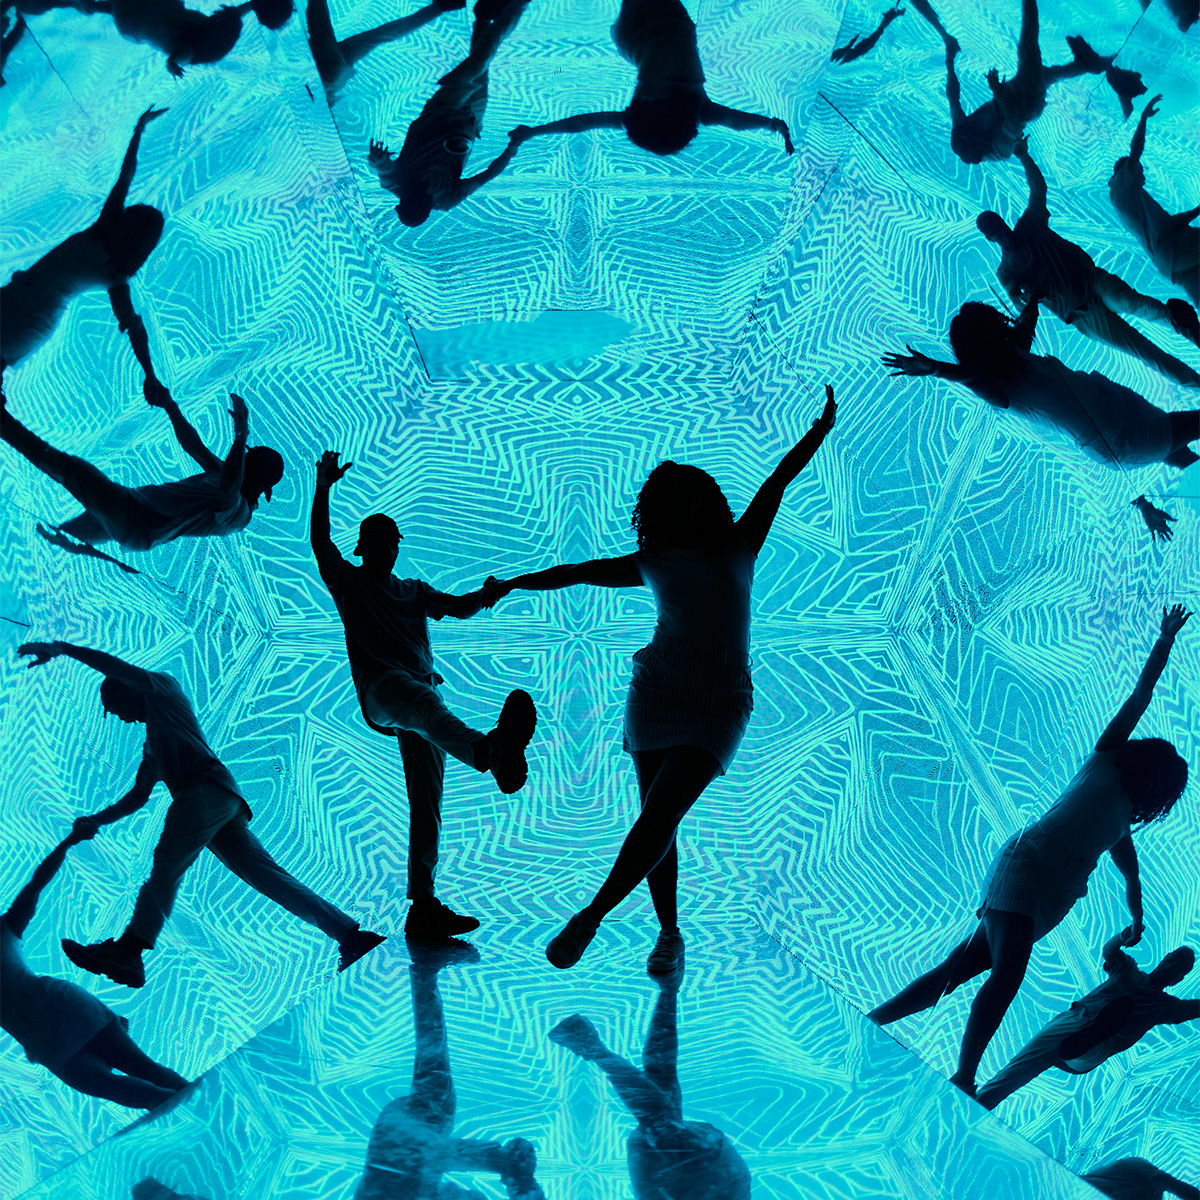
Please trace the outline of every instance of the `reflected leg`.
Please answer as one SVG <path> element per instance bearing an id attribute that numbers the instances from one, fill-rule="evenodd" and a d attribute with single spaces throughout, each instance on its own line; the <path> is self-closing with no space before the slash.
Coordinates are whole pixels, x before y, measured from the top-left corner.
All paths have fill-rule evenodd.
<path id="1" fill-rule="evenodd" d="M 683 1122 L 682 1095 L 678 1075 L 678 1041 L 677 986 L 662 986 L 652 1016 L 643 1051 L 643 1070 L 645 1077 L 657 1086 L 670 1106 L 673 1119 Z"/>
<path id="2" fill-rule="evenodd" d="M 992 960 L 982 921 L 971 937 L 958 944 L 943 961 L 903 989 L 894 997 L 867 1014 L 870 1019 L 882 1026 L 901 1018 L 934 1006 L 942 997 L 970 979 L 991 968 Z"/>
<path id="3" fill-rule="evenodd" d="M 1011 1059 L 1008 1064 L 979 1090 L 976 1098 L 985 1108 L 992 1109 L 1008 1096 L 1054 1065 L 1058 1058 L 1062 1042 L 1067 1036 L 1089 1025 L 1090 1017 L 1083 1009 L 1060 1014 L 1054 1018 Z"/>
<path id="4" fill-rule="evenodd" d="M 415 1045 L 411 1093 L 408 1099 L 408 1112 L 442 1134 L 450 1134 L 456 1110 L 456 1096 L 452 1080 L 444 1012 L 437 986 L 437 970 L 414 966 L 410 967 L 410 987 L 414 1013 Z"/>
<path id="5" fill-rule="evenodd" d="M 98 1033 L 84 1048 L 98 1055 L 108 1066 L 129 1076 L 144 1079 L 162 1088 L 174 1091 L 187 1086 L 188 1081 L 176 1072 L 152 1059 L 137 1046 L 119 1020 L 111 1023 Z"/>
<path id="6" fill-rule="evenodd" d="M 1181 360 L 1164 351 L 1104 304 L 1097 302 L 1070 315 L 1070 324 L 1082 333 L 1140 359 L 1164 375 L 1189 388 L 1200 388 L 1200 374 Z"/>
<path id="7" fill-rule="evenodd" d="M 465 1 L 457 4 L 439 3 L 429 3 L 414 13 L 344 39 L 337 44 L 338 51 L 347 65 L 354 65 L 377 47 L 399 39 L 433 21 L 444 12 L 453 7 L 464 7 Z"/>
<path id="8" fill-rule="evenodd" d="M 75 1090 L 129 1107 L 149 1110 L 167 1101 L 188 1082 L 182 1077 L 148 1058 L 133 1043 L 117 1020 L 113 1020 L 54 1073 Z M 128 1073 L 116 1074 L 114 1068 Z"/>
<path id="9" fill-rule="evenodd" d="M 446 754 L 415 731 L 402 730 L 398 738 L 403 764 L 409 808 L 409 837 L 406 896 L 412 900 L 433 898 L 435 894 L 434 880 L 438 859 L 441 822 L 440 807 L 442 799 Z"/>

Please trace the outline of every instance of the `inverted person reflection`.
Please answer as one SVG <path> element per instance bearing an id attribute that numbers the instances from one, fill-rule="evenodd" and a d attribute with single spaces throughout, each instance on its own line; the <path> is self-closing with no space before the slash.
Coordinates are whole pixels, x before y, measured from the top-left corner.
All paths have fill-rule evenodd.
<path id="1" fill-rule="evenodd" d="M 1185 1200 L 1200 1200 L 1200 1187 L 1188 1183 L 1159 1168 L 1144 1158 L 1130 1157 L 1114 1161 L 1081 1175 L 1081 1180 L 1112 1200 L 1163 1200 L 1167 1193 Z"/>
<path id="2" fill-rule="evenodd" d="M 849 42 L 840 47 L 835 47 L 830 56 L 831 61 L 845 64 L 863 57 L 873 49 L 888 26 L 905 12 L 900 6 L 893 6 L 884 12 L 876 29 L 860 40 L 858 35 L 852 36 Z"/>
<path id="3" fill-rule="evenodd" d="M 251 887 L 338 942 L 341 970 L 384 940 L 381 935 L 360 929 L 358 923 L 304 886 L 275 862 L 248 827 L 252 814 L 229 771 L 208 746 L 191 705 L 179 684 L 168 674 L 147 671 L 101 651 L 57 641 L 25 643 L 17 653 L 32 657 L 31 668 L 65 655 L 105 675 L 99 693 L 104 710 L 124 722 L 146 724 L 146 743 L 133 786 L 121 799 L 96 816 L 111 821 L 144 807 L 158 781 L 164 783 L 172 797 L 155 851 L 150 876 L 140 890 L 130 922 L 120 937 L 85 946 L 63 938 L 63 949 L 77 966 L 132 988 L 145 986 L 142 952 L 152 949 L 172 910 L 184 874 L 207 846 L 222 864 Z"/>
<path id="4" fill-rule="evenodd" d="M 485 1200 L 481 1192 L 443 1180 L 445 1172 L 480 1172 L 499 1175 L 510 1200 L 546 1200 L 535 1178 L 536 1156 L 534 1145 L 522 1138 L 514 1138 L 502 1146 L 499 1142 L 453 1137 L 456 1106 L 444 1012 L 437 986 L 437 973 L 449 965 L 478 962 L 478 952 L 470 945 L 450 938 L 436 943 L 409 939 L 410 983 L 415 1029 L 415 1046 L 411 1090 L 382 1108 L 372 1131 L 363 1174 L 353 1200 Z"/>
<path id="5" fill-rule="evenodd" d="M 581 132 L 596 129 L 623 129 L 633 144 L 659 155 L 676 154 L 692 142 L 701 125 L 720 125 L 737 131 L 768 130 L 781 134 L 787 154 L 794 150 L 785 121 L 728 107 L 711 101 L 706 91 L 695 26 L 680 0 L 622 0 L 619 16 L 610 31 L 618 51 L 637 69 L 637 81 L 628 106 L 621 110 L 581 114 L 538 126 L 521 125 L 512 131 L 513 144 L 519 144 L 537 135 Z"/>
<path id="6" fill-rule="evenodd" d="M 592 1023 L 581 1015 L 569 1016 L 548 1033 L 551 1040 L 588 1062 L 593 1062 L 605 1075 L 638 1125 L 627 1140 L 627 1162 L 634 1200 L 749 1200 L 752 1181 L 748 1167 L 731 1141 L 711 1123 L 685 1120 L 678 1071 L 679 1054 L 677 999 L 683 976 L 682 966 L 656 978 L 659 992 L 644 1045 L 641 1071 L 606 1047 Z"/>
<path id="7" fill-rule="evenodd" d="M 867 1015 L 881 1026 L 934 1006 L 943 996 L 985 971 L 991 971 L 972 1003 L 952 1083 L 973 1097 L 979 1061 L 1020 988 L 1034 944 L 1055 928 L 1087 892 L 1088 880 L 1105 851 L 1124 878 L 1131 923 L 1122 938 L 1125 945 L 1138 944 L 1144 931 L 1143 905 L 1137 856 L 1130 830 L 1164 818 L 1187 786 L 1187 765 L 1170 743 L 1158 738 L 1130 739 L 1152 696 L 1153 688 L 1167 662 L 1176 635 L 1191 615 L 1179 605 L 1163 610 L 1160 633 L 1135 686 L 1063 793 L 1042 817 L 1009 839 L 994 858 L 984 882 L 977 929 L 937 965 Z"/>
<path id="8" fill-rule="evenodd" d="M 1181 982 L 1194 967 L 1195 955 L 1191 947 L 1180 947 L 1168 953 L 1150 973 L 1144 973 L 1123 949 L 1130 933 L 1123 931 L 1107 941 L 1101 955 L 1107 979 L 1064 1012 L 1053 1018 L 1001 1071 L 978 1090 L 977 1099 L 988 1110 L 1051 1067 L 1074 1074 L 1088 1073 L 1112 1056 L 1132 1047 L 1156 1026 L 1200 1019 L 1200 999 L 1182 999 L 1166 993 L 1164 988 Z"/>
<path id="9" fill-rule="evenodd" d="M 502 582 L 490 578 L 484 588 L 490 602 L 517 590 L 554 590 L 578 584 L 611 587 L 650 586 L 659 607 L 652 643 L 637 653 L 625 713 L 625 747 L 634 759 L 642 810 L 626 837 L 608 877 L 587 906 L 571 918 L 545 950 L 551 964 L 563 970 L 578 962 L 603 919 L 646 878 L 661 930 L 648 964 L 651 972 L 669 972 L 682 961 L 685 946 L 678 926 L 676 829 L 710 782 L 729 768 L 746 729 L 753 706 L 749 651 L 750 597 L 756 558 L 769 534 L 786 489 L 812 458 L 833 426 L 836 412 L 832 388 L 827 385 L 824 411 L 761 486 L 737 522 L 716 480 L 698 468 L 669 461 L 656 466 L 641 490 L 631 520 L 639 544 L 636 553 L 617 558 L 559 565 Z"/>

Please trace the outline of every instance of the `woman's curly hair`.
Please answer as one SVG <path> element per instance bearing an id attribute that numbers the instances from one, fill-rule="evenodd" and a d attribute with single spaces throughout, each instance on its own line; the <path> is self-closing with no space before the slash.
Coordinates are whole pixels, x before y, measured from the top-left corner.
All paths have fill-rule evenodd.
<path id="1" fill-rule="evenodd" d="M 1132 739 L 1117 751 L 1116 762 L 1122 785 L 1132 803 L 1134 823 L 1142 825 L 1162 819 L 1174 805 L 1186 787 L 1188 776 L 1188 765 L 1170 742 L 1160 738 Z"/>
<path id="2" fill-rule="evenodd" d="M 669 497 L 684 495 L 705 532 L 700 544 L 701 548 L 713 548 L 726 544 L 733 535 L 734 519 L 727 500 L 714 478 L 700 468 L 668 460 L 659 464 L 649 475 L 640 492 L 631 517 L 631 526 L 635 530 L 639 550 L 653 552 L 679 545 L 677 534 L 672 525 Z"/>

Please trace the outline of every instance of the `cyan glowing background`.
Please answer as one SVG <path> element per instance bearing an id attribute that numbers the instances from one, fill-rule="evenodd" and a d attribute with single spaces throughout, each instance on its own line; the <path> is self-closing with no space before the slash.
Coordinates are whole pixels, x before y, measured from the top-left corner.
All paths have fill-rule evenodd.
<path id="1" fill-rule="evenodd" d="M 404 569 L 450 591 L 546 561 L 625 552 L 636 487 L 661 457 L 685 458 L 713 471 L 739 512 L 771 464 L 809 424 L 827 377 L 843 402 L 835 435 L 790 493 L 757 571 L 754 632 L 756 713 L 737 763 L 685 823 L 684 921 L 695 927 L 750 912 L 852 1006 L 868 1009 L 970 926 L 982 869 L 1003 839 L 1054 796 L 1132 682 L 1165 599 L 1200 605 L 1200 471 L 1106 471 L 941 384 L 887 379 L 878 356 L 907 342 L 939 354 L 952 310 L 995 289 L 994 254 L 972 225 L 981 208 L 1020 213 L 1025 183 L 1016 163 L 967 168 L 950 154 L 940 41 L 912 10 L 857 64 L 829 67 L 829 48 L 875 26 L 878 10 L 727 1 L 691 4 L 713 99 L 788 119 L 798 151 L 787 159 L 776 137 L 708 129 L 677 159 L 654 160 L 611 132 L 529 143 L 509 171 L 455 211 L 403 231 L 364 159 L 372 135 L 397 146 L 436 80 L 466 52 L 468 15 L 455 12 L 365 61 L 330 119 L 297 18 L 277 35 L 247 24 L 235 53 L 173 82 L 158 55 L 119 40 L 104 17 L 37 17 L 6 69 L 3 278 L 96 217 L 138 113 L 151 102 L 172 107 L 146 134 L 132 197 L 168 214 L 163 242 L 133 284 L 163 379 L 217 451 L 228 445 L 227 391 L 249 400 L 253 438 L 283 451 L 289 476 L 246 533 L 228 541 L 168 546 L 138 558 L 139 577 L 58 554 L 34 536 L 34 521 L 66 517 L 73 503 L 6 448 L 0 457 L 3 512 L 3 902 L 78 813 L 101 807 L 128 785 L 141 743 L 134 729 L 101 722 L 93 675 L 68 661 L 26 674 L 11 652 L 29 636 L 85 641 L 181 677 L 213 743 L 247 791 L 261 839 L 298 876 L 370 924 L 397 933 L 403 918 L 404 807 L 397 754 L 359 721 L 337 620 L 306 546 L 312 460 L 333 445 L 357 463 L 334 494 L 334 536 L 345 551 L 364 512 L 390 510 L 406 532 Z M 635 806 L 618 726 L 630 659 L 654 620 L 647 596 L 582 591 L 522 599 L 432 635 L 450 700 L 467 720 L 486 726 L 509 686 L 528 687 L 543 712 L 528 790 L 509 799 L 455 764 L 449 769 L 442 892 L 483 919 L 558 920 L 592 888 Z M 141 993 L 78 977 L 56 942 L 117 933 L 162 823 L 165 797 L 72 854 L 25 938 L 31 966 L 83 982 L 129 1019 L 147 1052 L 192 1075 L 231 1053 L 302 998 L 328 992 L 336 954 L 321 937 L 203 861 L 191 872 Z M 1196 1180 L 1195 1030 L 1165 1030 L 1083 1080 L 1047 1075 L 997 1114 L 1073 1170 L 1132 1153 Z M 5 377 L 13 411 L 38 432 L 132 484 L 187 471 L 164 419 L 146 409 L 132 358 L 100 294 L 77 299 L 52 341 Z M 536 0 L 496 60 L 476 170 L 501 148 L 509 127 L 620 104 L 633 78 L 606 35 L 616 6 Z M 1046 2 L 1040 39 L 1048 62 L 1066 57 L 1064 34 L 1080 31 L 1167 96 L 1147 141 L 1149 188 L 1173 211 L 1195 202 L 1196 34 L 1181 36 L 1160 6 L 1108 0 L 1102 6 Z M 1031 134 L 1057 228 L 1144 292 L 1172 294 L 1111 213 L 1104 181 L 1131 134 L 1107 88 L 1088 77 L 1058 88 Z M 44 1178 L 128 1122 L 127 1111 L 73 1094 L 5 1043 L 0 1187 L 8 1195 Z M 473 364 L 431 383 L 410 330 L 532 319 L 547 309 L 604 310 L 634 327 L 624 339 L 578 363 Z M 1124 919 L 1114 871 L 1103 865 L 1087 900 L 1037 949 L 1025 987 L 983 1064 L 998 1064 L 1049 1016 L 1096 983 L 1098 946 Z M 1140 836 L 1149 928 L 1140 961 L 1200 936 L 1200 825 L 1194 783 L 1169 822 Z M 938 6 L 965 49 L 958 61 L 970 103 L 985 99 L 984 69 L 1012 70 L 1017 4 Z M 1172 738 L 1196 767 L 1200 656 L 1186 629 L 1142 730 Z M 1167 409 L 1196 403 L 1186 392 L 1044 317 L 1037 348 L 1135 387 Z M 939 1073 L 950 1072 L 970 989 L 894 1031 Z M 1156 550 L 1127 503 L 1143 489 L 1180 516 L 1174 543 Z M 398 15 L 377 2 L 332 10 L 342 37 Z M 638 922 L 621 966 L 637 968 L 650 911 L 641 893 L 620 912 Z M 525 1027 L 539 1055 L 556 1012 Z M 1156 328 L 1152 335 L 1195 364 L 1188 343 Z"/>

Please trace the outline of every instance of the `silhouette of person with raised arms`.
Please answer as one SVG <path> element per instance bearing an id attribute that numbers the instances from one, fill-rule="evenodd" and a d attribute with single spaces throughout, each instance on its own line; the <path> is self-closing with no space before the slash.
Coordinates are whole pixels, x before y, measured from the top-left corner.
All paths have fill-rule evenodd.
<path id="1" fill-rule="evenodd" d="M 1142 972 L 1122 947 L 1133 934 L 1129 927 L 1107 941 L 1101 954 L 1107 979 L 1064 1012 L 1054 1017 L 1001 1071 L 978 1090 L 977 1100 L 989 1110 L 1051 1067 L 1073 1074 L 1088 1073 L 1112 1056 L 1134 1046 L 1155 1026 L 1200 1019 L 1200 1000 L 1179 998 L 1166 993 L 1163 988 L 1182 982 L 1194 965 L 1195 955 L 1191 947 L 1180 947 L 1168 953 L 1150 973 Z"/>
<path id="2" fill-rule="evenodd" d="M 411 1091 L 387 1103 L 377 1118 L 368 1145 L 365 1168 L 354 1194 L 354 1200 L 485 1200 L 481 1192 L 443 1180 L 444 1172 L 480 1172 L 499 1175 L 510 1200 L 546 1200 L 535 1178 L 536 1156 L 534 1145 L 522 1138 L 514 1138 L 502 1146 L 493 1140 L 453 1137 L 456 1104 L 444 1011 L 437 986 L 437 973 L 448 965 L 478 962 L 479 955 L 473 946 L 451 939 L 436 943 L 408 939 L 411 962 L 409 973 L 415 1028 L 415 1046 Z"/>
<path id="3" fill-rule="evenodd" d="M 826 406 L 807 434 L 782 459 L 736 523 L 717 481 L 698 468 L 669 461 L 657 465 L 643 485 L 632 515 L 639 550 L 623 557 L 556 566 L 502 582 L 488 579 L 489 602 L 516 590 L 553 590 L 579 584 L 614 588 L 648 586 L 656 597 L 658 618 L 652 642 L 634 655 L 634 671 L 625 712 L 625 747 L 634 759 L 642 810 L 626 837 L 609 875 L 589 905 L 571 918 L 546 949 L 547 960 L 560 969 L 575 965 L 595 935 L 602 920 L 646 878 L 661 931 L 647 965 L 653 973 L 667 973 L 683 962 L 684 942 L 678 926 L 676 829 L 711 781 L 729 769 L 753 708 L 749 653 L 750 597 L 756 558 L 767 538 L 786 489 L 812 458 L 833 426 L 836 412 L 832 388 L 826 385 Z"/>
<path id="4" fill-rule="evenodd" d="M 71 832 L 43 860 L 0 920 L 0 1026 L 21 1045 L 30 1061 L 43 1065 L 74 1090 L 132 1108 L 152 1109 L 172 1098 L 189 1084 L 182 1076 L 147 1057 L 129 1037 L 127 1021 L 79 986 L 68 981 L 31 972 L 22 957 L 21 943 L 42 892 L 61 868 L 69 848 L 94 837 L 100 825 L 116 818 L 103 813 L 75 819 Z"/>
<path id="5" fill-rule="evenodd" d="M 1185 291 L 1194 305 L 1200 305 L 1200 229 L 1191 225 L 1200 215 L 1200 204 L 1177 214 L 1170 214 L 1150 196 L 1145 187 L 1145 172 L 1142 164 L 1148 119 L 1157 113 L 1162 96 L 1152 97 L 1144 109 L 1132 139 L 1129 154 L 1117 160 L 1108 184 L 1110 198 L 1121 222 L 1143 246 L 1159 272 Z"/>
<path id="6" fill-rule="evenodd" d="M 354 73 L 357 63 L 376 48 L 399 39 L 429 23 L 445 12 L 464 8 L 467 0 L 432 0 L 414 13 L 341 40 L 334 33 L 327 0 L 309 0 L 306 12 L 308 40 L 329 104 L 335 103 L 339 93 Z"/>
<path id="7" fill-rule="evenodd" d="M 65 655 L 103 674 L 99 697 L 104 710 L 124 722 L 146 725 L 146 742 L 133 787 L 101 815 L 114 821 L 145 806 L 157 782 L 165 783 L 171 798 L 149 877 L 139 892 L 130 922 L 119 938 L 86 945 L 63 938 L 63 951 L 79 967 L 135 989 L 145 985 L 142 953 L 153 948 L 170 914 L 184 874 L 206 847 L 243 882 L 339 943 L 341 971 L 383 940 L 381 935 L 360 929 L 358 923 L 301 884 L 272 858 L 248 827 L 252 814 L 229 771 L 208 746 L 192 706 L 177 681 L 168 674 L 148 671 L 103 652 L 57 641 L 25 643 L 17 654 L 32 657 L 31 669 Z"/>
<path id="8" fill-rule="evenodd" d="M 413 228 L 422 224 L 434 210 L 448 211 L 502 172 L 511 160 L 517 146 L 513 140 L 486 169 L 464 180 L 461 176 L 473 143 L 480 135 L 488 97 L 488 70 L 504 38 L 511 32 L 531 0 L 476 0 L 468 57 L 438 81 L 440 86 L 411 124 L 399 154 L 394 157 L 383 143 L 371 140 L 368 161 L 383 186 L 399 198 L 394 211 L 402 223 Z"/>
<path id="9" fill-rule="evenodd" d="M 996 855 L 985 878 L 977 929 L 934 967 L 867 1015 L 881 1026 L 934 1006 L 943 996 L 984 972 L 991 972 L 972 1002 L 952 1083 L 973 1097 L 979 1061 L 1020 988 L 1034 944 L 1053 930 L 1087 892 L 1088 879 L 1106 851 L 1126 882 L 1126 900 L 1133 924 L 1122 934 L 1125 946 L 1139 943 L 1144 929 L 1142 890 L 1131 830 L 1161 819 L 1171 810 L 1187 785 L 1187 765 L 1170 743 L 1159 738 L 1130 739 L 1152 696 L 1153 688 L 1167 662 L 1175 637 L 1191 615 L 1178 603 L 1162 614 L 1160 633 L 1133 690 L 1099 738 L 1094 749 L 1053 805 L 1036 821 L 1010 838 Z"/>
<path id="10" fill-rule="evenodd" d="M 1087 1183 L 1111 1200 L 1163 1200 L 1167 1192 L 1184 1200 L 1200 1200 L 1200 1189 L 1162 1170 L 1144 1158 L 1130 1157 L 1111 1162 L 1079 1176 L 1081 1181 Z"/>
<path id="11" fill-rule="evenodd" d="M 1132 113 L 1132 99 L 1146 90 L 1138 73 L 1113 66 L 1115 56 L 1098 56 L 1081 35 L 1066 38 L 1074 56 L 1071 62 L 1054 66 L 1044 66 L 1039 45 L 1039 18 L 1037 0 L 1021 0 L 1021 25 L 1017 45 L 1017 71 L 1011 79 L 1002 80 L 994 67 L 985 76 L 992 98 L 968 115 L 961 105 L 961 88 L 953 66 L 960 47 L 957 40 L 951 37 L 927 0 L 912 0 L 912 7 L 928 21 L 946 44 L 947 93 L 952 120 L 951 149 L 964 163 L 972 164 L 1009 158 L 1025 127 L 1043 113 L 1049 88 L 1060 81 L 1088 74 L 1103 74 L 1116 95 L 1126 118 Z"/>
<path id="12" fill-rule="evenodd" d="M 247 527 L 261 497 L 270 501 L 273 487 L 283 476 L 283 459 L 269 447 L 246 447 L 249 413 L 241 396 L 231 394 L 234 441 L 224 461 L 210 452 L 169 395 L 164 395 L 156 404 L 167 413 L 182 448 L 203 468 L 202 473 L 167 483 L 129 487 L 116 483 L 88 461 L 53 448 L 12 417 L 5 401 L 0 401 L 0 437 L 44 473 L 67 489 L 86 510 L 51 530 L 39 524 L 38 531 L 45 539 L 67 551 L 107 558 L 92 545 L 112 540 L 127 550 L 146 550 L 181 537 L 225 536 Z M 83 546 L 67 540 L 76 537 Z"/>
<path id="13" fill-rule="evenodd" d="M 908 354 L 888 353 L 881 359 L 895 376 L 932 376 L 963 384 L 994 407 L 1009 410 L 1033 423 L 1047 424 L 1068 434 L 1086 455 L 1108 466 L 1125 467 L 1161 462 L 1182 470 L 1199 458 L 1187 445 L 1200 437 L 1200 409 L 1167 413 L 1137 393 L 1096 372 L 1086 373 L 1069 369 L 1056 358 L 1030 353 L 1037 324 L 1038 298 L 1032 296 L 1015 323 L 988 305 L 968 301 L 950 323 L 949 338 L 958 363 L 938 361 L 907 347 Z M 1170 540 L 1169 515 L 1141 496 L 1132 501 L 1154 537 Z"/>
<path id="14" fill-rule="evenodd" d="M 97 288 L 106 290 L 121 332 L 126 333 L 145 376 L 144 386 L 148 400 L 167 394 L 152 365 L 144 323 L 132 305 L 130 282 L 159 242 L 164 223 L 163 213 L 145 204 L 125 205 L 136 170 L 138 149 L 147 124 L 168 110 L 150 107 L 138 119 L 117 180 L 94 223 L 66 239 L 25 270 L 16 271 L 0 291 L 0 371 L 19 362 L 49 339 L 71 297 Z"/>
<path id="15" fill-rule="evenodd" d="M 393 519 L 378 512 L 362 520 L 355 553 L 362 556 L 361 568 L 347 563 L 331 540 L 329 492 L 353 464 L 338 465 L 338 453 L 328 449 L 318 461 L 310 527 L 311 545 L 323 580 L 343 622 L 352 676 L 364 718 L 372 729 L 398 739 L 409 803 L 408 897 L 412 902 L 404 930 L 411 937 L 442 938 L 472 931 L 480 926 L 477 919 L 456 913 L 435 897 L 434 878 L 437 864 L 446 753 L 480 772 L 490 771 L 499 790 L 508 795 L 520 790 L 528 779 L 525 751 L 536 727 L 536 711 L 529 693 L 516 688 L 506 698 L 495 729 L 486 734 L 471 729 L 449 711 L 436 688 L 445 681 L 434 671 L 427 618 L 468 619 L 490 604 L 483 591 L 457 596 L 437 591 L 422 580 L 393 578 L 401 534 Z"/>
<path id="16" fill-rule="evenodd" d="M 579 1057 L 598 1066 L 638 1124 L 627 1141 L 627 1162 L 634 1200 L 750 1200 L 752 1181 L 746 1164 L 731 1141 L 711 1123 L 685 1120 L 678 1074 L 677 996 L 683 976 L 682 968 L 656 978 L 660 991 L 651 1019 L 643 1051 L 642 1070 L 606 1047 L 592 1023 L 580 1014 L 568 1017 L 549 1032 L 550 1039 Z"/>
<path id="17" fill-rule="evenodd" d="M 833 50 L 830 57 L 831 61 L 845 64 L 863 57 L 873 49 L 884 32 L 892 22 L 904 13 L 904 9 L 898 6 L 894 6 L 885 11 L 874 31 L 861 40 L 856 34 L 844 45 Z"/>
<path id="18" fill-rule="evenodd" d="M 512 131 L 513 144 L 520 144 L 532 137 L 545 134 L 575 133 L 598 129 L 623 129 L 633 144 L 659 155 L 676 154 L 692 142 L 701 125 L 720 125 L 736 131 L 767 130 L 781 134 L 787 154 L 794 150 L 785 121 L 713 103 L 705 89 L 705 77 L 698 50 L 696 27 L 680 0 L 622 0 L 620 12 L 610 32 L 617 49 L 637 70 L 637 81 L 629 105 L 623 110 L 581 114 L 538 126 L 521 125 Z"/>
<path id="19" fill-rule="evenodd" d="M 1024 167 L 1031 195 L 1025 211 L 1011 229 L 997 213 L 987 210 L 976 219 L 980 232 L 1002 250 L 996 275 L 1012 300 L 1019 305 L 1034 297 L 1077 331 L 1135 357 L 1185 387 L 1200 388 L 1200 372 L 1158 347 L 1118 314 L 1124 312 L 1167 323 L 1195 344 L 1200 345 L 1200 322 L 1194 309 L 1177 297 L 1165 303 L 1139 293 L 1116 276 L 1099 268 L 1084 250 L 1050 230 L 1046 181 L 1030 155 L 1024 139 L 1019 140 L 1014 151 Z"/>

